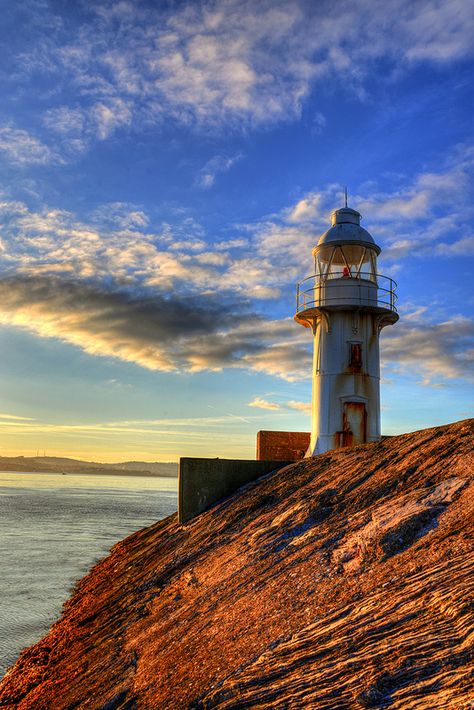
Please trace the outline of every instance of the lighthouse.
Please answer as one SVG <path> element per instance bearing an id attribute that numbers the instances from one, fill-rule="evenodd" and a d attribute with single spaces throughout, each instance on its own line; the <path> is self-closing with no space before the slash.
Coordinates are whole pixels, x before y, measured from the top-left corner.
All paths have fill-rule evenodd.
<path id="1" fill-rule="evenodd" d="M 361 214 L 350 207 L 346 206 L 333 212 L 331 216 L 332 225 L 320 238 L 312 253 L 314 257 L 314 274 L 299 283 L 297 289 L 297 307 L 295 320 L 312 331 L 314 342 L 312 382 L 312 425 L 310 445 L 306 455 L 311 456 L 334 449 L 379 440 L 381 436 L 380 409 L 380 359 L 379 338 L 382 328 L 397 322 L 395 281 L 377 272 L 377 258 L 381 250 L 367 230 L 360 226 Z"/>

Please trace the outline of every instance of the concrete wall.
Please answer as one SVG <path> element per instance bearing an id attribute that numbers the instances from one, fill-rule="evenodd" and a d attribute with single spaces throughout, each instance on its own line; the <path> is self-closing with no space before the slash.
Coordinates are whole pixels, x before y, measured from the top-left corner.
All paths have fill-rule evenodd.
<path id="1" fill-rule="evenodd" d="M 303 458 L 310 444 L 310 434 L 306 432 L 265 431 L 264 431 L 257 432 L 257 460 L 291 461 L 295 461 Z"/>
<path id="2" fill-rule="evenodd" d="M 179 466 L 178 509 L 178 519 L 180 523 L 185 523 L 207 509 L 220 500 L 230 495 L 243 485 L 252 481 L 265 474 L 289 464 L 292 461 L 270 461 L 237 460 L 194 458 L 181 458 Z"/>

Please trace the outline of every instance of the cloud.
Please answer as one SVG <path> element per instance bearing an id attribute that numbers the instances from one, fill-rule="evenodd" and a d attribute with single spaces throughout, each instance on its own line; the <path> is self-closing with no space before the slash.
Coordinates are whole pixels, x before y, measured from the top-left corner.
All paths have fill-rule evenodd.
<path id="1" fill-rule="evenodd" d="M 472 21 L 473 17 L 472 7 L 468 10 L 462 0 L 453 0 L 447 5 L 441 2 L 423 2 L 416 6 L 410 4 L 400 22 L 401 31 L 411 46 L 407 46 L 406 56 L 409 61 L 431 60 L 443 63 L 472 54 L 472 46 L 468 46 L 468 38 L 464 22 Z"/>
<path id="2" fill-rule="evenodd" d="M 27 274 L 74 274 L 76 279 L 83 278 L 100 282 L 133 283 L 134 287 L 167 288 L 177 280 L 187 281 L 192 284 L 208 283 L 214 272 L 211 266 L 200 266 L 198 262 L 191 272 L 187 266 L 188 255 L 181 253 L 172 253 L 178 244 L 165 226 L 160 233 L 146 230 L 150 219 L 138 206 L 126 203 L 109 203 L 96 209 L 88 222 L 80 221 L 69 211 L 45 208 L 39 211 L 30 211 L 23 203 L 4 202 L 0 210 L 0 227 L 5 238 L 4 262 L 12 269 Z M 188 249 L 196 247 L 191 238 L 183 246 Z M 202 241 L 197 247 L 201 252 L 207 245 Z"/>
<path id="3" fill-rule="evenodd" d="M 4 454 L 16 455 L 13 441 L 23 452 L 29 448 L 32 454 L 36 453 L 38 441 L 49 441 L 48 452 L 58 455 L 65 455 L 96 460 L 107 460 L 112 463 L 137 458 L 150 461 L 163 460 L 179 460 L 180 455 L 195 455 L 209 440 L 209 431 L 211 431 L 215 455 L 240 457 L 244 449 L 250 451 L 251 432 L 263 413 L 256 413 L 246 417 L 247 426 L 242 426 L 243 418 L 230 415 L 218 417 L 203 417 L 174 419 L 123 421 L 84 421 L 78 420 L 65 424 L 60 418 L 38 422 L 18 422 L 12 427 L 13 422 L 0 422 Z M 183 451 L 183 434 L 185 430 L 185 440 L 189 441 L 188 450 Z M 201 453 L 204 457 L 210 453 L 203 448 Z M 12 448 L 8 451 L 9 441 Z M 107 451 L 113 452 L 107 456 Z"/>
<path id="4" fill-rule="evenodd" d="M 218 253 L 210 251 L 211 252 L 202 252 L 196 255 L 196 261 L 203 264 L 207 264 L 215 266 L 223 266 L 229 262 L 229 258 L 227 254 L 223 253 Z"/>
<path id="5" fill-rule="evenodd" d="M 0 228 L 4 237 L 2 242 L 4 263 L 9 267 L 26 275 L 67 274 L 97 282 L 129 284 L 131 288 L 162 290 L 176 286 L 187 291 L 216 289 L 249 299 L 276 299 L 280 297 L 281 287 L 301 273 L 303 258 L 302 243 L 310 253 L 311 238 L 299 229 L 265 223 L 254 225 L 254 235 L 246 239 L 236 238 L 217 244 L 215 248 L 206 241 L 201 227 L 187 218 L 173 225 L 152 226 L 148 215 L 137 205 L 126 203 L 109 203 L 96 208 L 88 221 L 79 220 L 69 211 L 45 208 L 38 211 L 30 211 L 24 203 L 6 201 L 0 204 Z M 231 258 L 222 248 L 226 247 L 240 251 Z M 275 268 L 279 263 L 286 264 L 284 276 Z M 272 246 L 277 234 L 279 247 Z"/>
<path id="6" fill-rule="evenodd" d="M 25 421 L 35 421 L 34 418 L 15 415 L 4 413 L 0 413 L 0 419 L 2 420 Z"/>
<path id="7" fill-rule="evenodd" d="M 52 131 L 56 132 L 63 135 L 80 134 L 84 131 L 86 118 L 85 112 L 79 107 L 68 107 L 65 106 L 48 109 L 43 116 L 43 122 L 46 127 Z"/>
<path id="8" fill-rule="evenodd" d="M 133 283 L 134 287 L 165 289 L 179 284 L 179 288 L 218 289 L 246 298 L 264 300 L 279 299 L 312 268 L 310 252 L 321 234 L 328 228 L 331 210 L 342 201 L 342 185 L 332 184 L 305 193 L 293 204 L 252 224 L 226 227 L 230 238 L 210 244 L 202 227 L 185 213 L 171 224 L 154 224 L 140 205 L 122 202 L 109 203 L 98 207 L 87 220 L 80 220 L 69 211 L 46 208 L 31 212 L 24 203 L 3 201 L 0 205 L 1 247 L 6 264 L 25 273 L 74 273 L 79 278 Z M 425 171 L 403 181 L 397 175 L 394 187 L 381 190 L 373 183 L 354 193 L 353 205 L 370 218 L 369 230 L 382 247 L 381 262 L 396 261 L 398 270 L 404 258 L 445 258 L 472 254 L 474 235 L 472 229 L 474 216 L 469 198 L 474 160 L 474 149 L 463 145 L 435 170 Z"/>
<path id="9" fill-rule="evenodd" d="M 474 163 L 474 153 L 470 147 L 460 147 L 439 167 L 437 172 L 422 172 L 390 194 L 374 191 L 370 197 L 363 197 L 360 201 L 360 208 L 368 213 L 373 220 L 382 223 L 410 221 L 424 219 L 437 215 L 440 207 L 447 203 L 457 204 L 470 183 L 472 170 Z"/>
<path id="10" fill-rule="evenodd" d="M 133 297 L 125 291 L 106 291 L 95 286 L 57 278 L 16 278 L 3 279 L 0 283 L 0 323 L 22 328 L 42 337 L 56 338 L 79 347 L 91 355 L 118 358 L 151 370 L 196 372 L 202 370 L 218 370 L 228 367 L 252 370 L 294 381 L 311 377 L 311 339 L 289 319 L 267 320 L 247 310 L 241 302 L 225 303 L 214 297 L 181 298 L 156 294 L 152 297 Z M 421 377 L 424 384 L 439 385 L 439 380 L 474 379 L 474 323 L 461 315 L 439 323 L 430 322 L 425 312 L 419 310 L 407 314 L 396 326 L 383 332 L 382 354 L 385 367 L 394 373 Z M 257 397 L 248 406 L 276 410 L 282 406 Z M 309 411 L 309 404 L 290 400 L 283 406 L 300 411 Z M 13 415 L 0 415 L 2 419 L 16 420 L 21 418 Z"/>
<path id="11" fill-rule="evenodd" d="M 436 244 L 436 254 L 442 256 L 474 256 L 474 235 L 470 236 L 467 236 L 449 244 L 445 243 Z"/>
<path id="12" fill-rule="evenodd" d="M 361 223 L 369 230 L 382 248 L 381 258 L 384 262 L 401 260 L 405 258 L 434 258 L 438 256 L 468 256 L 472 254 L 474 237 L 472 225 L 474 214 L 469 196 L 474 183 L 474 148 L 469 145 L 462 145 L 453 150 L 446 160 L 441 160 L 436 170 L 427 170 L 410 177 L 396 176 L 395 185 L 382 190 L 373 182 L 351 196 L 350 204 L 370 220 L 370 224 Z M 293 256 L 289 263 L 298 265 L 299 247 L 312 239 L 313 245 L 330 224 L 329 217 L 333 207 L 342 204 L 342 185 L 330 185 L 322 189 L 309 191 L 293 205 L 282 211 L 279 225 L 276 220 L 267 224 L 266 229 L 260 227 L 262 242 L 268 252 L 275 248 L 282 249 Z"/>
<path id="13" fill-rule="evenodd" d="M 310 413 L 312 409 L 312 405 L 311 402 L 303 402 L 291 400 L 286 402 L 286 406 L 291 409 L 304 412 L 306 413 Z"/>
<path id="14" fill-rule="evenodd" d="M 244 156 L 240 153 L 230 157 L 218 155 L 211 158 L 199 172 L 197 180 L 198 185 L 203 188 L 209 188 L 214 185 L 217 174 L 220 173 L 226 172 L 238 161 Z"/>
<path id="15" fill-rule="evenodd" d="M 172 370 L 177 369 L 182 359 L 175 344 L 186 332 L 186 337 L 191 340 L 201 334 L 209 334 L 213 332 L 219 319 L 227 316 L 227 308 L 208 301 L 199 305 L 195 300 L 191 302 L 168 299 L 161 297 L 135 299 L 125 292 L 106 292 L 95 287 L 57 279 L 36 277 L 25 279 L 5 279 L 0 285 L 3 296 L 2 313 L 3 322 L 23 327 L 42 336 L 56 337 L 79 346 L 88 353 L 117 357 L 126 361 L 136 362 L 150 369 Z"/>
<path id="16" fill-rule="evenodd" d="M 325 116 L 321 112 L 317 111 L 312 118 L 311 123 L 311 131 L 313 135 L 320 135 L 323 131 L 326 125 L 327 121 Z"/>
<path id="17" fill-rule="evenodd" d="M 333 3 L 273 0 L 205 0 L 155 7 L 151 4 L 98 2 L 64 21 L 58 5 L 54 10 L 42 7 L 40 24 L 35 3 L 29 7 L 29 47 L 14 59 L 17 74 L 48 77 L 62 106 L 47 112 L 43 120 L 54 133 L 62 133 L 67 144 L 74 134 L 77 145 L 87 145 L 90 135 L 102 141 L 119 129 L 172 120 L 195 128 L 224 127 L 240 130 L 300 118 L 306 97 L 317 93 L 319 84 L 340 81 L 362 99 L 367 95 L 367 78 L 371 75 L 374 61 L 384 60 L 390 80 L 421 63 L 447 64 L 472 55 L 472 5 L 462 0 L 446 2 L 390 0 L 382 4 L 366 0 L 356 3 L 338 0 Z M 323 114 L 314 112 L 313 129 L 320 132 L 326 122 Z M 204 186 L 216 176 L 212 171 L 202 176 Z"/>
<path id="18" fill-rule="evenodd" d="M 118 97 L 116 97 L 106 102 L 102 101 L 95 103 L 91 108 L 90 112 L 96 135 L 98 139 L 103 140 L 109 137 L 117 128 L 130 125 L 132 121 L 132 113 L 127 103 Z"/>
<path id="19" fill-rule="evenodd" d="M 107 225 L 126 230 L 141 230 L 146 228 L 150 222 L 149 218 L 140 206 L 126 202 L 104 203 L 93 211 L 92 217 L 92 221 L 102 226 Z"/>
<path id="20" fill-rule="evenodd" d="M 214 247 L 218 250 L 223 250 L 238 249 L 248 247 L 249 243 L 248 239 L 242 238 L 237 238 L 235 239 L 230 239 L 216 243 Z"/>
<path id="21" fill-rule="evenodd" d="M 53 162 L 61 162 L 59 156 L 53 152 L 50 148 L 25 130 L 16 128 L 9 126 L 0 127 L 0 152 L 13 164 L 21 167 L 29 165 L 44 165 Z"/>
<path id="22" fill-rule="evenodd" d="M 458 316 L 439 323 L 430 322 L 426 314 L 418 311 L 402 318 L 394 328 L 384 330 L 381 348 L 383 361 L 392 371 L 407 375 L 420 374 L 424 384 L 433 384 L 433 379 L 448 379 L 474 380 L 474 322 L 466 317 Z"/>
<path id="23" fill-rule="evenodd" d="M 3 322 L 30 330 L 41 336 L 59 338 L 96 355 L 119 358 L 151 369 L 184 371 L 217 370 L 227 367 L 241 368 L 294 381 L 311 377 L 311 336 L 293 322 L 294 283 L 312 269 L 311 249 L 328 225 L 331 209 L 341 201 L 341 185 L 332 184 L 313 189 L 277 212 L 249 225 L 225 226 L 230 239 L 211 244 L 201 226 L 184 212 L 171 224 L 156 224 L 138 203 L 114 202 L 97 207 L 88 219 L 80 219 L 69 211 L 45 207 L 35 211 L 19 201 L 0 201 L 3 301 L 1 307 Z M 371 216 L 370 230 L 383 248 L 382 259 L 395 259 L 401 269 L 405 257 L 423 257 L 431 262 L 472 253 L 472 207 L 467 194 L 474 154 L 466 145 L 435 170 L 427 170 L 404 182 L 396 175 L 394 188 L 381 190 L 373 183 L 354 196 L 355 205 Z M 394 368 L 399 361 L 425 377 L 467 378 L 471 348 L 468 327 L 463 321 L 430 323 L 426 314 L 407 312 L 387 336 L 385 358 Z M 410 207 L 421 191 L 423 208 L 421 215 L 410 209 L 392 213 L 394 200 L 405 200 Z M 454 333 L 457 328 L 462 337 L 458 345 Z"/>
<path id="24" fill-rule="evenodd" d="M 91 102 L 86 100 L 81 106 L 61 106 L 48 109 L 42 117 L 43 124 L 59 141 L 60 148 L 63 154 L 63 161 L 68 157 L 73 157 L 88 150 L 95 140 L 106 140 L 118 130 L 124 128 L 130 128 L 133 121 L 133 107 L 130 101 L 126 101 L 119 96 L 111 96 L 107 95 L 99 100 Z"/>
<path id="25" fill-rule="evenodd" d="M 311 338 L 289 318 L 269 320 L 250 310 L 244 300 L 217 297 L 213 294 L 146 292 L 140 293 L 134 289 L 76 280 L 75 274 L 69 278 L 46 275 L 4 277 L 0 284 L 0 322 L 23 328 L 42 337 L 53 337 L 75 345 L 93 355 L 118 358 L 152 370 L 179 371 L 219 370 L 226 367 L 241 368 L 276 376 L 292 381 L 309 378 L 311 374 Z M 474 358 L 474 323 L 461 316 L 438 323 L 430 322 L 426 310 L 419 309 L 406 314 L 395 328 L 384 331 L 382 349 L 384 364 L 395 371 L 420 375 L 425 383 L 438 379 L 465 379 L 471 377 Z M 306 412 L 306 403 L 289 401 L 284 406 Z M 255 399 L 253 406 L 263 406 L 264 400 Z"/>
<path id="26" fill-rule="evenodd" d="M 267 410 L 271 410 L 275 411 L 280 409 L 280 405 L 268 401 L 260 397 L 255 397 L 252 401 L 248 403 L 248 406 Z"/>
<path id="27" fill-rule="evenodd" d="M 304 223 L 309 221 L 314 222 L 320 215 L 321 204 L 323 195 L 316 193 L 312 193 L 302 199 L 290 210 L 287 218 L 289 222 Z"/>
<path id="28" fill-rule="evenodd" d="M 242 303 L 226 303 L 212 296 L 187 298 L 174 295 L 132 296 L 125 291 L 107 291 L 94 286 L 58 278 L 36 276 L 25 278 L 5 278 L 0 283 L 0 323 L 22 328 L 40 336 L 56 338 L 79 347 L 89 354 L 117 358 L 152 370 L 179 371 L 219 370 L 225 367 L 247 368 L 276 373 L 289 379 L 301 376 L 301 360 L 293 361 L 295 350 L 289 339 L 299 331 L 290 321 L 267 321 L 248 311 Z M 282 352 L 287 358 L 282 368 Z M 272 347 L 277 356 L 274 360 L 271 356 Z"/>
<path id="29" fill-rule="evenodd" d="M 262 409 L 271 410 L 291 409 L 310 414 L 312 407 L 311 403 L 292 400 L 286 402 L 282 404 L 272 402 L 260 397 L 256 397 L 247 405 L 249 406 Z"/>
<path id="30" fill-rule="evenodd" d="M 254 353 L 244 355 L 244 364 L 248 369 L 282 378 L 290 382 L 311 378 L 311 340 L 306 333 L 292 330 L 294 340 L 281 343 L 266 342 L 266 348 L 256 349 Z"/>

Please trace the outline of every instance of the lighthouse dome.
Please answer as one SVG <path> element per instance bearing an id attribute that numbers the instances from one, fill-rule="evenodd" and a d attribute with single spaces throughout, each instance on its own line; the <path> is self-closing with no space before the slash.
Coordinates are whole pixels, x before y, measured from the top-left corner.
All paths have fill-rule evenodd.
<path id="1" fill-rule="evenodd" d="M 319 251 L 322 247 L 331 247 L 349 245 L 357 245 L 372 248 L 378 255 L 381 250 L 376 244 L 373 238 L 367 230 L 360 226 L 361 215 L 357 211 L 347 207 L 344 207 L 332 212 L 331 219 L 332 225 L 319 239 L 314 251 L 315 252 Z"/>

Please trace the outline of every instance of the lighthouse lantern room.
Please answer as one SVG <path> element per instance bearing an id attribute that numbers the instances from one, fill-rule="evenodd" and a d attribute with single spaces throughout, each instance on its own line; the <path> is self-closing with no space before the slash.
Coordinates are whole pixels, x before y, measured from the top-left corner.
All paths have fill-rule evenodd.
<path id="1" fill-rule="evenodd" d="M 367 230 L 360 226 L 361 214 L 347 206 L 332 212 L 332 226 L 322 235 L 313 251 L 316 272 L 298 284 L 296 321 L 312 330 L 314 340 L 311 443 L 306 455 L 311 456 L 333 449 L 377 440 L 381 437 L 380 416 L 380 365 L 379 336 L 383 327 L 397 321 L 395 281 L 377 273 L 377 258 L 381 250 Z"/>

